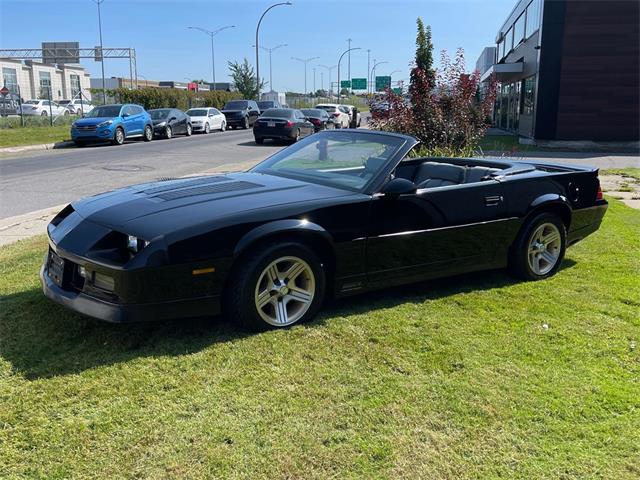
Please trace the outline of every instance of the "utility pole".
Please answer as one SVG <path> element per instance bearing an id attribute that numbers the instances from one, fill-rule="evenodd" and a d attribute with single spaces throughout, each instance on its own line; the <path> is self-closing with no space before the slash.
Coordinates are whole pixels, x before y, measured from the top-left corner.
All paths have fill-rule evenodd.
<path id="1" fill-rule="evenodd" d="M 212 72 L 212 76 L 213 88 L 215 91 L 216 87 L 215 62 L 214 43 L 214 36 L 223 30 L 231 28 L 235 28 L 235 25 L 228 25 L 230 26 L 225 26 L 212 31 L 199 27 L 195 27 L 191 26 L 187 28 L 191 29 L 198 30 L 210 36 L 211 44 L 211 50 Z"/>
<path id="2" fill-rule="evenodd" d="M 313 74 L 313 92 L 315 95 L 316 89 L 316 67 L 312 68 Z"/>
<path id="3" fill-rule="evenodd" d="M 350 94 L 351 92 L 351 74 L 350 67 L 351 45 L 352 39 L 350 38 L 347 39 L 348 45 L 348 78 L 350 87 L 349 89 Z"/>
<path id="4" fill-rule="evenodd" d="M 304 59 L 297 57 L 291 57 L 292 60 L 301 61 L 304 65 L 304 93 L 305 97 L 308 93 L 307 88 L 307 65 L 310 61 L 315 60 L 316 60 L 320 57 L 312 57 L 305 59 Z"/>
<path id="5" fill-rule="evenodd" d="M 321 79 L 321 90 L 324 91 L 324 72 L 321 71 L 320 73 Z"/>
<path id="6" fill-rule="evenodd" d="M 317 65 L 320 67 L 327 69 L 329 76 L 329 97 L 331 98 L 333 93 L 332 88 L 333 88 L 332 75 L 332 70 L 338 66 L 336 65 L 332 66 L 322 65 Z"/>
<path id="7" fill-rule="evenodd" d="M 288 46 L 288 44 L 281 44 L 271 48 L 261 46 L 260 48 L 268 52 L 269 54 L 269 75 L 270 73 L 269 79 L 270 77 L 269 83 L 270 89 L 271 91 L 275 91 L 274 86 L 273 88 L 272 71 L 272 52 L 282 47 Z"/>
<path id="8" fill-rule="evenodd" d="M 104 62 L 103 44 L 101 24 L 101 10 L 100 5 L 105 0 L 92 0 L 97 5 L 99 25 L 100 54 L 101 62 L 102 84 L 103 104 L 106 104 L 106 94 Z"/>
<path id="9" fill-rule="evenodd" d="M 345 54 L 349 53 L 353 50 L 359 50 L 362 48 L 360 47 L 355 47 L 347 50 L 342 53 L 339 58 L 337 65 L 338 76 L 337 80 L 338 96 L 338 103 L 341 103 L 341 99 L 340 94 L 341 94 L 340 75 L 340 64 L 342 59 Z"/>
<path id="10" fill-rule="evenodd" d="M 261 88 L 260 84 L 259 61 L 259 29 L 262 21 L 267 12 L 268 12 L 273 8 L 282 5 L 291 5 L 293 4 L 289 1 L 283 2 L 274 4 L 267 8 L 262 14 L 259 20 L 256 28 L 255 39 L 255 47 L 256 69 L 257 91 L 257 99 L 260 100 L 260 92 Z"/>
<path id="11" fill-rule="evenodd" d="M 371 71 L 370 70 L 370 49 L 367 49 L 367 72 Z M 367 92 L 370 93 L 370 82 L 368 78 L 367 85 Z"/>

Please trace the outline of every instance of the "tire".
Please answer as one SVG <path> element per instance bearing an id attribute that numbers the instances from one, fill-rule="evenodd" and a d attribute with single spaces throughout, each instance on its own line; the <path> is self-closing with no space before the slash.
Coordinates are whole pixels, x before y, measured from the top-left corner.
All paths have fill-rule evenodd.
<path id="1" fill-rule="evenodd" d="M 361 126 L 361 119 L 359 119 L 357 123 L 357 127 L 360 128 Z"/>
<path id="2" fill-rule="evenodd" d="M 210 132 L 210 127 L 209 123 L 206 123 L 204 127 L 204 134 L 209 134 Z"/>
<path id="3" fill-rule="evenodd" d="M 124 143 L 125 139 L 125 135 L 123 130 L 121 127 L 117 127 L 114 133 L 114 136 L 111 143 L 114 145 L 121 145 Z"/>
<path id="4" fill-rule="evenodd" d="M 566 249 L 566 228 L 561 218 L 551 212 L 544 212 L 534 217 L 522 228 L 511 249 L 509 268 L 512 274 L 520 278 L 533 281 L 540 280 L 553 276 L 560 268 Z"/>
<path id="5" fill-rule="evenodd" d="M 246 117 L 245 116 L 244 122 L 242 126 L 243 129 L 249 129 L 250 125 L 249 124 L 249 119 Z"/>
<path id="6" fill-rule="evenodd" d="M 69 111 L 67 110 L 65 110 L 63 114 L 64 116 L 68 116 L 69 115 Z"/>
<path id="7" fill-rule="evenodd" d="M 255 137 L 255 143 L 259 145 L 262 145 L 264 143 L 264 139 L 263 138 Z"/>
<path id="8" fill-rule="evenodd" d="M 145 142 L 149 142 L 153 140 L 153 130 L 151 126 L 147 125 L 144 127 L 143 139 Z"/>
<path id="9" fill-rule="evenodd" d="M 41 116 L 46 116 L 44 117 L 48 116 L 48 114 L 46 110 L 43 110 L 41 114 Z"/>
<path id="10" fill-rule="evenodd" d="M 165 135 L 164 135 L 166 139 L 171 139 L 173 134 L 172 129 L 170 126 L 166 126 L 165 131 Z"/>
<path id="11" fill-rule="evenodd" d="M 224 120 L 221 124 L 220 131 L 222 132 L 226 131 L 226 123 Z"/>
<path id="12" fill-rule="evenodd" d="M 297 129 L 294 138 L 290 141 L 293 143 L 297 143 L 300 139 L 300 129 Z"/>
<path id="13" fill-rule="evenodd" d="M 187 124 L 186 132 L 186 136 L 191 136 L 193 132 L 191 124 Z"/>
<path id="14" fill-rule="evenodd" d="M 276 328 L 285 328 L 295 324 L 310 320 L 318 312 L 324 299 L 326 280 L 323 266 L 318 256 L 306 246 L 295 242 L 267 244 L 252 251 L 242 258 L 227 287 L 225 311 L 229 318 L 245 329 L 260 331 Z M 285 275 L 293 269 L 295 277 L 289 280 Z M 258 306 L 260 301 L 265 301 L 262 307 Z"/>

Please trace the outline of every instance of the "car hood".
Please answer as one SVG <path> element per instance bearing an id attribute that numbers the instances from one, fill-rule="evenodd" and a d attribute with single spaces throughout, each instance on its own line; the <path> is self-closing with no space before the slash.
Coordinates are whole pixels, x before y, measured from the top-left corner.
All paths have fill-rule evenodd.
<path id="1" fill-rule="evenodd" d="M 75 121 L 74 124 L 77 126 L 92 126 L 97 125 L 106 121 L 112 120 L 112 121 L 116 119 L 117 117 L 95 117 L 90 118 L 83 118 Z"/>
<path id="2" fill-rule="evenodd" d="M 188 231 L 193 234 L 199 231 L 206 231 L 262 218 L 265 209 L 276 207 L 280 210 L 287 205 L 299 206 L 304 203 L 335 197 L 341 197 L 354 194 L 343 190 L 260 173 L 246 172 L 221 175 L 187 178 L 135 185 L 84 199 L 73 203 L 74 210 L 84 219 L 120 232 L 138 236 L 150 240 L 164 235 L 169 242 L 180 238 L 181 232 Z"/>
<path id="3" fill-rule="evenodd" d="M 159 124 L 164 123 L 168 121 L 168 118 L 164 118 L 160 119 L 152 119 L 152 122 L 154 126 Z"/>
<path id="4" fill-rule="evenodd" d="M 194 121 L 202 121 L 207 119 L 209 117 L 205 116 L 189 116 L 190 120 Z"/>
<path id="5" fill-rule="evenodd" d="M 237 114 L 243 114 L 247 111 L 245 110 L 222 110 L 221 112 L 225 114 L 232 114 L 230 115 Z"/>

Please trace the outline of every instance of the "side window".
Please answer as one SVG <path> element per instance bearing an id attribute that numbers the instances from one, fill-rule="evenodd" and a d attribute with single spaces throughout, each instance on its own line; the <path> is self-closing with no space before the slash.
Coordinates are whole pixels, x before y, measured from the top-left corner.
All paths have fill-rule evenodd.
<path id="1" fill-rule="evenodd" d="M 259 110 L 257 103 L 255 101 L 251 101 L 250 104 L 251 108 L 255 110 Z"/>
<path id="2" fill-rule="evenodd" d="M 135 115 L 143 113 L 143 108 L 139 106 L 131 106 L 132 114 Z"/>
<path id="3" fill-rule="evenodd" d="M 121 116 L 128 115 L 132 115 L 132 108 L 129 106 L 123 106 L 120 113 Z"/>
<path id="4" fill-rule="evenodd" d="M 212 111 L 214 115 L 220 115 L 220 111 L 214 108 L 213 107 Z"/>

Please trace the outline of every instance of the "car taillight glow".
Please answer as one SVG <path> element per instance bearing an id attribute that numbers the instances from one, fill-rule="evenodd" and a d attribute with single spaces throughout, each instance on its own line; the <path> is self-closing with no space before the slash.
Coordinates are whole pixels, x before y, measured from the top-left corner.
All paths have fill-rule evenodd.
<path id="1" fill-rule="evenodd" d="M 294 125 L 292 121 L 287 121 L 285 125 L 286 127 L 290 127 Z"/>
<path id="2" fill-rule="evenodd" d="M 596 196 L 596 200 L 603 200 L 603 193 L 602 189 L 600 185 L 598 185 L 597 193 Z"/>
<path id="3" fill-rule="evenodd" d="M 320 125 L 320 120 L 318 119 L 313 118 L 309 120 L 315 125 Z"/>
<path id="4" fill-rule="evenodd" d="M 338 117 L 340 114 L 339 112 L 335 112 L 331 115 L 334 117 Z"/>

